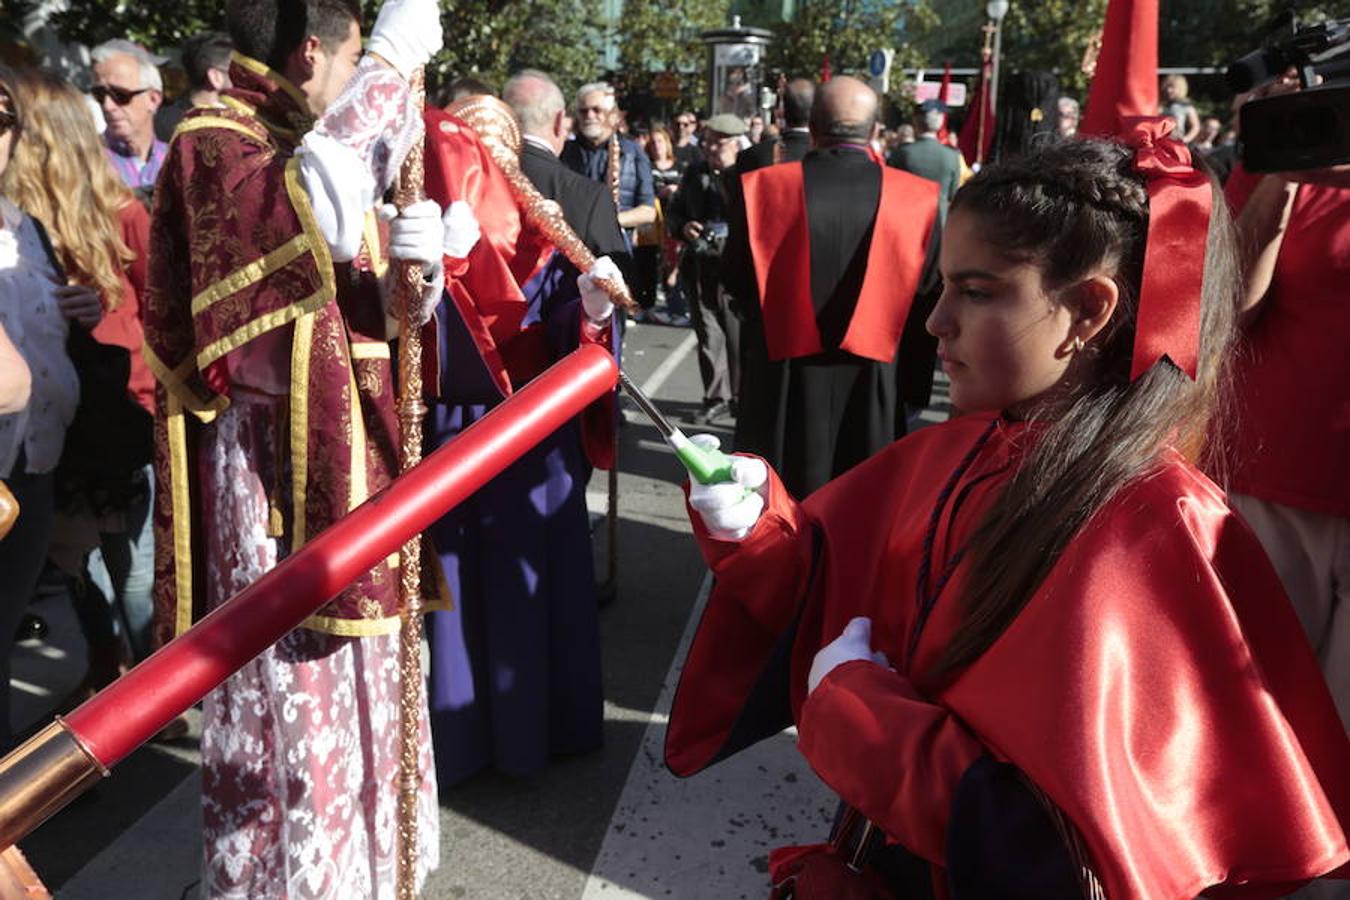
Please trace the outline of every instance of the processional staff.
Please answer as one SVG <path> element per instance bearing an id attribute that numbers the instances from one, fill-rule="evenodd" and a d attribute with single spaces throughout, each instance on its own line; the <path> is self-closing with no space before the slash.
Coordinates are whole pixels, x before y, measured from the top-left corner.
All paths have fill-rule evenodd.
<path id="1" fill-rule="evenodd" d="M 422 622 L 421 571 L 422 536 L 418 533 L 405 543 L 400 554 L 399 584 L 401 617 L 399 659 L 400 684 L 399 705 L 400 755 L 397 815 L 399 844 L 397 888 L 400 900 L 413 900 L 416 896 L 418 811 L 417 804 L 424 773 L 420 769 L 424 673 L 421 666 Z M 398 415 L 400 430 L 400 473 L 408 473 L 422 460 L 422 426 L 425 410 L 422 399 L 422 347 L 419 317 L 424 276 L 419 262 L 396 261 L 397 286 L 401 304 L 401 327 L 398 360 L 399 384 Z M 393 198 L 400 211 L 424 199 L 424 139 L 413 144 L 402 166 Z M 410 79 L 410 105 L 421 114 L 425 100 L 424 68 L 417 68 Z"/>

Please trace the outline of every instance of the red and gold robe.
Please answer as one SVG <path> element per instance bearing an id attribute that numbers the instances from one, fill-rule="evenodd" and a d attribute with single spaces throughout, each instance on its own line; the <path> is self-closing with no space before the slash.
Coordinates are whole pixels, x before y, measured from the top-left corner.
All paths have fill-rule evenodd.
<path id="1" fill-rule="evenodd" d="M 766 511 L 743 544 L 714 541 L 695 525 L 717 582 L 684 667 L 667 734 L 666 760 L 676 775 L 692 774 L 796 719 L 802 752 L 828 786 L 882 827 L 889 838 L 939 869 L 951 861 L 962 779 L 984 758 L 1017 767 L 1075 827 L 1109 898 L 1180 899 L 1214 887 L 1213 895 L 1278 896 L 1302 881 L 1346 866 L 1350 795 L 1350 745 L 1293 611 L 1258 543 L 1210 481 L 1175 454 L 1110 500 L 1068 545 L 1026 606 L 987 652 L 931 694 L 919 686 L 960 624 L 962 587 L 970 561 L 953 562 L 1031 444 L 1025 427 L 972 415 L 907 437 L 797 504 L 772 478 Z M 855 616 L 872 617 L 872 641 L 901 671 L 855 661 L 835 668 L 808 697 L 806 677 L 815 654 Z M 906 669 L 903 664 L 915 625 L 919 570 L 932 520 L 931 584 L 952 567 Z M 949 492 L 942 490 L 985 430 L 990 436 Z M 1015 846 L 1011 833 L 989 844 Z M 777 714 L 757 717 L 755 704 Z"/>
<path id="2" fill-rule="evenodd" d="M 303 95 L 280 75 L 236 53 L 224 108 L 192 110 L 178 127 L 156 191 L 147 294 L 144 302 L 145 356 L 159 383 L 156 435 L 156 638 L 162 642 L 185 630 L 203 609 L 202 536 L 193 531 L 201 501 L 195 477 L 197 436 L 230 403 L 232 354 L 259 338 L 289 335 L 288 449 L 269 469 L 278 473 L 270 487 L 270 533 L 292 551 L 387 484 L 396 469 L 397 430 L 389 347 L 374 276 L 355 267 L 335 267 L 301 182 L 295 147 L 313 123 Z M 303 624 L 336 635 L 388 634 L 398 629 L 396 564 L 393 558 L 375 567 Z"/>

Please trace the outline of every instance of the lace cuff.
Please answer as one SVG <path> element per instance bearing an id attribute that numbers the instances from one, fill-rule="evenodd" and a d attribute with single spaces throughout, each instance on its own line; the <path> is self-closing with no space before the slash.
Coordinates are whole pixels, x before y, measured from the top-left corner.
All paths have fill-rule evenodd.
<path id="1" fill-rule="evenodd" d="M 337 99 L 305 138 L 300 152 L 302 181 L 313 205 L 318 223 L 337 261 L 351 261 L 359 251 L 365 214 L 389 187 L 412 146 L 423 137 L 421 110 L 413 105 L 408 85 L 396 70 L 368 56 L 363 59 Z"/>

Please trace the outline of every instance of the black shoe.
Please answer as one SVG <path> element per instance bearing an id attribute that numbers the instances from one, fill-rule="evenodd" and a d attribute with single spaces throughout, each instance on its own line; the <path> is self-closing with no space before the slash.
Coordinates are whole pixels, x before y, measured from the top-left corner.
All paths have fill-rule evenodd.
<path id="1" fill-rule="evenodd" d="M 712 424 L 714 420 L 730 413 L 730 403 L 725 400 L 719 400 L 711 403 L 706 402 L 701 410 L 691 418 L 694 423 L 702 425 Z"/>
<path id="2" fill-rule="evenodd" d="M 33 640 L 40 640 L 46 637 L 49 631 L 49 627 L 45 619 L 35 614 L 25 613 L 15 631 L 14 640 L 18 642 Z"/>

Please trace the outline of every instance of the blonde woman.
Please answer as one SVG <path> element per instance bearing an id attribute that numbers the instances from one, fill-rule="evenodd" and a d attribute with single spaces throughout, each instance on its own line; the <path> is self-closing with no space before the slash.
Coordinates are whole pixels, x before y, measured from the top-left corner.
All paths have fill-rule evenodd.
<path id="1" fill-rule="evenodd" d="M 11 71 L 0 66 L 0 244 L 0 323 L 32 372 L 31 395 L 26 407 L 0 416 L 0 479 L 4 480 L 20 504 L 21 513 L 11 532 L 0 544 L 0 751 L 10 745 L 9 664 L 14 632 L 36 585 L 52 534 L 54 510 L 54 470 L 61 456 L 66 429 L 74 414 L 79 394 L 78 378 L 65 348 L 69 321 L 89 314 L 87 293 L 62 285 L 43 245 L 40 226 L 14 203 L 4 179 L 13 147 L 23 136 L 28 111 L 17 98 Z"/>
<path id="2" fill-rule="evenodd" d="M 139 317 L 138 288 L 142 288 L 149 216 L 110 167 L 83 94 L 52 72 L 29 70 L 17 73 L 15 86 L 19 103 L 27 110 L 25 128 L 4 179 L 6 195 L 45 226 L 67 281 L 83 290 L 95 308 L 81 322 L 90 332 L 73 338 L 90 353 L 88 360 L 77 354 L 83 383 L 109 393 L 86 397 L 75 431 L 86 421 L 99 436 L 98 460 L 66 456 L 58 483 L 58 504 L 63 514 L 52 557 L 76 579 L 72 593 L 90 649 L 90 667 L 85 687 L 94 690 L 113 680 L 127 659 L 106 603 L 89 584 L 89 572 L 119 608 L 132 654 L 138 657 L 148 652 L 153 553 L 149 511 L 152 487 L 148 455 L 151 441 L 154 381 L 141 353 L 144 336 Z M 70 451 L 79 451 L 86 442 L 72 439 Z M 97 406 L 97 421 L 82 411 Z M 108 348 L 124 348 L 127 362 Z"/>
<path id="3" fill-rule="evenodd" d="M 1191 144 L 1200 133 L 1201 125 L 1195 106 L 1188 98 L 1188 83 L 1186 78 L 1179 74 L 1171 74 L 1164 77 L 1161 83 L 1163 102 L 1160 110 L 1161 114 L 1172 117 L 1176 123 L 1174 135 L 1184 143 Z"/>

